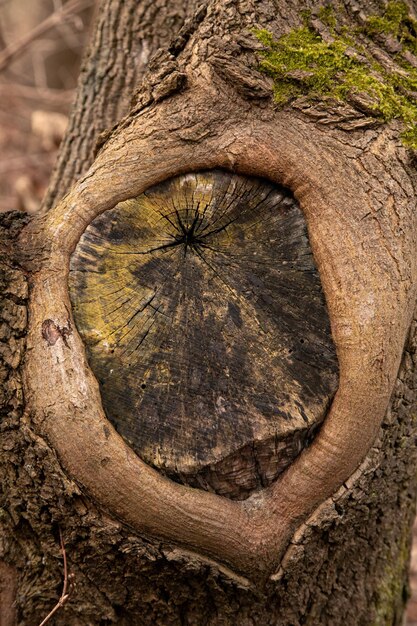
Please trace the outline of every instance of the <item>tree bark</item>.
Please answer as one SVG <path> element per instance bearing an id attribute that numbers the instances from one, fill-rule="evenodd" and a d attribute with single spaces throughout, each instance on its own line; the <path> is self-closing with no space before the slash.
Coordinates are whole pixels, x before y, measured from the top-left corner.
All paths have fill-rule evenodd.
<path id="1" fill-rule="evenodd" d="M 1 408 L 1 624 L 38 625 L 58 601 L 65 578 L 59 537 L 62 532 L 71 577 L 70 598 L 49 622 L 67 626 L 94 624 L 283 625 L 401 625 L 407 594 L 407 576 L 415 498 L 417 363 L 415 169 L 412 153 L 400 145 L 398 123 L 381 124 L 355 93 L 346 104 L 297 98 L 278 110 L 272 99 L 273 82 L 258 71 L 260 44 L 253 35 L 254 24 L 279 36 L 303 23 L 300 2 L 211 2 L 202 11 L 180 2 L 174 12 L 177 29 L 186 15 L 194 15 L 171 44 L 155 33 L 166 8 L 163 2 L 152 20 L 154 6 L 131 1 L 103 3 L 70 126 L 45 205 L 49 207 L 80 177 L 79 181 L 57 208 L 32 221 L 15 214 L 2 217 L 2 318 L 0 352 L 4 393 Z M 89 367 L 77 327 L 90 350 L 80 316 L 73 318 L 68 293 L 68 264 L 84 269 L 77 245 L 87 226 L 102 218 L 102 236 L 111 211 L 157 184 L 182 174 L 219 168 L 240 176 L 258 176 L 291 190 L 306 219 L 309 238 L 326 300 L 339 366 L 339 389 L 320 429 L 311 443 L 270 486 L 257 485 L 253 494 L 238 502 L 197 489 L 170 481 L 141 462 L 112 427 L 102 410 L 97 382 Z M 133 68 L 132 58 L 147 37 L 167 47 L 151 60 L 129 111 L 127 100 L 142 69 Z M 378 2 L 362 8 L 346 1 L 337 27 L 353 28 L 383 8 Z M 397 62 L 388 37 L 366 41 L 385 64 Z M 324 39 L 335 36 L 311 4 L 310 28 Z M 97 134 L 126 115 L 105 137 L 89 170 Z M 141 19 L 154 34 L 135 40 Z M 173 243 L 192 245 L 189 227 Z M 85 284 L 72 282 L 73 305 Z M 117 64 L 117 77 L 99 67 Z M 106 241 L 95 262 L 99 263 L 106 250 Z M 231 454 L 224 441 L 222 455 Z M 185 455 L 179 444 L 175 453 Z"/>
<path id="2" fill-rule="evenodd" d="M 185 20 L 195 14 L 197 0 L 153 1 L 130 2 L 103 0 L 99 8 L 96 22 L 82 67 L 76 96 L 69 122 L 69 126 L 61 146 L 59 155 L 43 205 L 43 210 L 48 210 L 91 165 L 99 136 L 113 126 L 128 111 L 133 94 L 138 87 L 150 59 L 159 48 L 165 48 L 184 24 Z"/>

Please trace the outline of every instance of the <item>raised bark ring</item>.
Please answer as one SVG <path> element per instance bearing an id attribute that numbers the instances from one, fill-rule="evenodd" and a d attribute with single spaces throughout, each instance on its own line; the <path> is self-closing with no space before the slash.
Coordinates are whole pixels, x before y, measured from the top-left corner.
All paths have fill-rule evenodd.
<path id="1" fill-rule="evenodd" d="M 417 272 L 413 252 L 415 228 L 409 211 L 403 210 L 404 230 L 409 233 L 395 251 L 395 259 L 381 239 L 377 221 L 360 221 L 367 207 L 367 189 L 379 181 L 353 179 L 343 156 L 330 151 L 320 140 L 320 134 L 303 122 L 283 113 L 265 122 L 249 112 L 245 118 L 230 116 L 225 128 L 220 100 L 214 107 L 210 95 L 201 90 L 189 101 L 179 96 L 145 112 L 115 132 L 87 174 L 46 218 L 37 218 L 25 232 L 22 244 L 31 248 L 34 256 L 42 259 L 32 278 L 28 348 L 25 369 L 25 388 L 34 424 L 56 451 L 64 468 L 102 505 L 139 532 L 172 541 L 229 569 L 231 574 L 263 579 L 274 573 L 295 528 L 353 472 L 370 449 L 388 404 L 413 310 Z M 182 173 L 216 167 L 259 176 L 291 188 L 306 216 L 310 239 L 326 297 L 340 368 L 340 386 L 320 433 L 312 444 L 272 486 L 240 503 L 173 483 L 144 464 L 116 433 L 102 411 L 97 382 L 86 361 L 84 348 L 73 322 L 68 293 L 69 258 L 84 230 L 95 216 L 163 180 Z M 174 129 L 201 124 L 206 110 L 210 132 L 207 138 L 192 144 Z M 306 137 L 310 137 L 310 151 L 305 150 Z M 333 183 L 337 171 L 338 184 Z"/>

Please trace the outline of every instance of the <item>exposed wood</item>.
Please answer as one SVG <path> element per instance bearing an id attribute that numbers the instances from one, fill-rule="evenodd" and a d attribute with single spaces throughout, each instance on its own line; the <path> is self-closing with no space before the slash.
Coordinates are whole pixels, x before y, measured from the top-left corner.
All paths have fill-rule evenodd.
<path id="1" fill-rule="evenodd" d="M 250 577 L 259 579 L 274 569 L 298 524 L 354 471 L 372 445 L 388 404 L 415 302 L 417 280 L 414 196 L 397 151 L 384 151 L 385 164 L 390 153 L 391 183 L 396 186 L 396 213 L 401 215 L 402 231 L 399 239 L 390 211 L 391 186 L 382 189 L 379 176 L 352 177 L 349 156 L 355 153 L 365 169 L 373 166 L 376 150 L 363 152 L 360 146 L 342 152 L 338 133 L 326 133 L 289 113 L 269 111 L 262 116 L 258 109 L 245 108 L 244 100 L 229 115 L 225 129 L 223 113 L 231 94 L 218 95 L 215 106 L 205 80 L 194 89 L 166 99 L 144 111 L 125 122 L 102 150 L 90 171 L 54 210 L 32 224 L 22 238 L 22 246 L 39 264 L 33 274 L 28 349 L 25 370 L 26 392 L 33 408 L 32 420 L 57 450 L 64 465 L 101 502 L 141 532 L 176 541 Z M 270 487 L 240 503 L 171 482 L 144 464 L 113 430 L 101 407 L 98 385 L 86 361 L 83 344 L 72 321 L 67 283 L 69 258 L 86 226 L 98 215 L 123 200 L 140 195 L 152 185 L 186 171 L 217 167 L 263 177 L 291 188 L 303 209 L 326 298 L 340 369 L 340 385 L 320 432 L 313 442 Z M 62 340 L 51 346 L 42 337 L 42 323 L 51 318 L 58 328 L 72 328 L 67 348 Z M 199 123 L 204 139 L 193 145 L 168 130 L 184 125 L 192 128 Z M 378 219 L 367 219 L 372 195 L 381 206 Z M 376 136 L 379 146 L 395 141 L 392 128 Z M 45 368 L 50 373 L 47 385 L 33 385 L 38 372 Z M 387 238 L 395 242 L 395 253 L 381 242 L 381 225 Z"/>
<path id="2" fill-rule="evenodd" d="M 186 175 L 154 187 L 138 198 L 121 203 L 94 220 L 80 241 L 72 258 L 70 281 L 75 320 L 88 349 L 90 364 L 98 379 L 107 417 L 142 459 L 178 480 L 240 499 L 252 491 L 269 485 L 309 442 L 324 416 L 337 387 L 337 361 L 320 281 L 308 241 L 305 219 L 291 194 L 265 181 L 217 171 Z"/>
<path id="3" fill-rule="evenodd" d="M 304 102 L 280 111 L 266 93 L 270 84 L 256 69 L 259 43 L 253 36 L 253 24 L 268 28 L 277 37 L 302 23 L 299 2 L 212 0 L 190 29 L 152 63 L 129 113 L 109 135 L 94 163 L 64 200 L 44 217 L 35 219 L 19 237 L 20 255 L 5 282 L 30 282 L 30 296 L 18 302 L 30 316 L 25 350 L 26 318 L 13 300 L 5 308 L 4 340 L 0 345 L 7 386 L 0 461 L 5 507 L 0 519 L 3 530 L 0 555 L 6 563 L 13 563 L 19 573 L 18 614 L 22 624 L 48 613 L 61 594 L 62 570 L 56 524 L 62 528 L 71 568 L 76 574 L 77 594 L 61 611 L 63 626 L 85 623 L 130 625 L 140 619 L 143 624 L 244 624 L 330 626 L 400 626 L 406 594 L 406 572 L 417 479 L 415 471 L 416 325 L 410 326 L 415 308 L 417 276 L 415 195 L 417 184 L 415 164 L 399 140 L 400 123 L 382 124 L 350 105 Z M 68 287 L 69 259 L 86 229 L 100 214 L 172 177 L 215 167 L 242 176 L 257 176 L 291 189 L 305 216 L 311 247 L 323 287 L 340 368 L 340 385 L 318 435 L 274 483 L 240 502 L 175 483 L 145 464 L 117 433 L 103 411 L 97 381 L 88 364 L 83 345 L 72 316 Z M 362 7 L 351 1 L 344 3 L 341 26 L 352 31 L 366 19 L 366 12 L 380 10 L 380 1 Z M 66 183 L 74 173 L 74 163 L 61 164 Z M 24 398 L 20 388 L 20 363 L 24 354 Z"/>
<path id="4" fill-rule="evenodd" d="M 17 624 L 39 624 L 61 595 L 63 568 L 57 524 L 63 527 L 69 568 L 76 575 L 74 593 L 59 613 L 58 626 L 110 625 L 131 626 L 137 623 L 162 626 L 168 624 L 198 626 L 202 624 L 232 626 L 241 623 L 289 626 L 302 622 L 310 626 L 367 626 L 371 624 L 401 626 L 403 606 L 407 595 L 407 560 L 416 489 L 415 465 L 416 461 L 415 424 L 410 408 L 416 393 L 417 322 L 416 318 L 412 327 L 390 407 L 374 449 L 358 472 L 328 502 L 324 503 L 298 532 L 279 570 L 265 589 L 256 593 L 241 580 L 232 579 L 214 564 L 167 544 L 141 538 L 129 528 L 109 517 L 65 474 L 53 449 L 29 425 L 21 415 L 24 404 L 22 395 L 15 396 L 14 407 L 2 421 L 0 466 L 3 507 L 0 518 L 0 554 L 20 573 L 16 601 Z M 27 304 L 24 275 L 17 266 L 2 282 L 3 292 L 16 293 L 18 284 L 21 307 Z M 21 316 L 13 306 L 3 306 L 3 316 L 8 318 L 7 327 L 12 334 L 22 333 Z M 2 360 L 7 355 L 2 351 L 0 357 L 9 373 L 11 367 Z"/>

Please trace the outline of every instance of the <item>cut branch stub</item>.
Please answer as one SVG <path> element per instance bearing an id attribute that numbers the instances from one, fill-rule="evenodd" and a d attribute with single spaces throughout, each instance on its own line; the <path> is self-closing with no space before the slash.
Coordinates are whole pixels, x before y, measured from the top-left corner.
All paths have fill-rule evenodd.
<path id="1" fill-rule="evenodd" d="M 337 360 L 321 284 L 310 249 L 304 217 L 291 193 L 264 180 L 214 170 L 177 177 L 153 187 L 139 197 L 125 201 L 96 218 L 84 233 L 71 259 L 70 288 L 76 324 L 85 342 L 90 364 L 99 381 L 104 408 L 110 421 L 141 458 L 178 481 L 240 499 L 271 483 L 308 444 L 323 419 L 338 384 Z"/>

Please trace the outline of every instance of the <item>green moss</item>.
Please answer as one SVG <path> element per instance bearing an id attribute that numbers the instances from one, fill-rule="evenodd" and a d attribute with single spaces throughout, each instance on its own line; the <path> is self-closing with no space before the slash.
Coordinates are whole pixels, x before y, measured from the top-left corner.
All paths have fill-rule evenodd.
<path id="1" fill-rule="evenodd" d="M 305 9 L 300 12 L 300 15 L 302 19 L 303 24 L 307 27 L 311 19 L 311 10 L 307 9 Z"/>
<path id="2" fill-rule="evenodd" d="M 403 143 L 408 147 L 417 149 L 417 103 L 413 92 L 417 91 L 417 70 L 407 63 L 407 71 L 402 73 L 388 72 L 349 37 L 333 33 L 330 41 L 326 41 L 307 24 L 275 40 L 270 32 L 263 30 L 256 31 L 258 39 L 266 46 L 261 54 L 260 69 L 274 79 L 274 99 L 280 105 L 284 105 L 301 96 L 306 96 L 311 99 L 322 100 L 328 98 L 345 101 L 355 96 L 365 96 L 372 114 L 386 122 L 397 119 L 404 123 Z M 399 24 L 404 24 L 405 16 L 402 3 L 396 2 L 389 4 L 383 17 L 368 18 L 372 28 L 378 27 L 372 20 L 380 19 L 390 24 L 397 24 L 395 32 L 402 37 L 404 32 Z M 327 23 L 335 24 L 335 16 L 331 7 L 323 7 L 321 14 L 326 16 Z"/>
<path id="3" fill-rule="evenodd" d="M 412 127 L 404 131 L 401 135 L 402 141 L 405 146 L 412 149 L 417 149 L 417 126 L 415 123 Z"/>
<path id="4" fill-rule="evenodd" d="M 393 1 L 388 3 L 383 16 L 372 16 L 367 19 L 366 31 L 372 35 L 384 34 L 393 36 L 401 43 L 413 51 L 417 53 L 417 21 L 409 15 L 409 9 L 405 3 L 400 1 Z"/>
<path id="5" fill-rule="evenodd" d="M 277 102 L 282 103 L 287 102 L 289 98 L 293 98 L 307 93 L 314 97 L 319 97 L 333 94 L 335 80 L 340 73 L 347 73 L 353 62 L 345 55 L 346 45 L 343 41 L 337 40 L 330 44 L 325 43 L 320 36 L 304 25 L 304 27 L 294 30 L 275 41 L 270 33 L 264 30 L 257 32 L 258 39 L 268 48 L 262 53 L 261 69 L 274 78 L 275 88 L 274 94 Z"/>
<path id="6" fill-rule="evenodd" d="M 331 5 L 326 5 L 319 8 L 318 12 L 318 16 L 322 23 L 329 27 L 331 30 L 336 29 L 337 21 L 334 9 Z"/>

